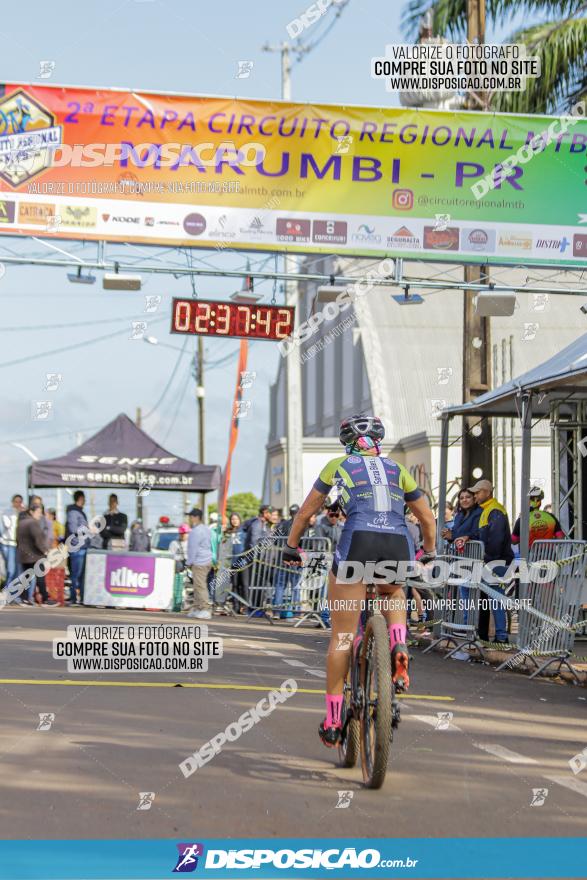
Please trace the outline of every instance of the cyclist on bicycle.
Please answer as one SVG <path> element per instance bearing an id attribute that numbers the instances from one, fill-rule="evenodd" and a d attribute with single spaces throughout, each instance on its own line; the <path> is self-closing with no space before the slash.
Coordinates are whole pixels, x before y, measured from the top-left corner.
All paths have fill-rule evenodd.
<path id="1" fill-rule="evenodd" d="M 559 521 L 552 513 L 540 508 L 545 495 L 541 488 L 535 486 L 530 489 L 529 498 L 530 515 L 529 520 L 529 549 L 535 541 L 540 540 L 565 539 L 565 534 Z M 511 534 L 511 544 L 520 544 L 520 520 L 518 516 Z"/>
<path id="2" fill-rule="evenodd" d="M 319 734 L 325 746 L 336 747 L 340 738 L 344 680 L 349 662 L 348 635 L 356 633 L 366 596 L 366 582 L 349 583 L 349 578 L 338 582 L 337 573 L 340 563 L 406 563 L 414 559 L 414 549 L 404 516 L 404 503 L 415 514 L 422 526 L 424 563 L 435 557 L 435 520 L 426 498 L 405 468 L 391 459 L 381 457 L 380 444 L 386 432 L 380 418 L 354 415 L 341 423 L 339 437 L 347 453 L 332 460 L 324 467 L 294 520 L 283 553 L 284 564 L 301 564 L 298 544 L 311 516 L 319 510 L 333 485 L 337 485 L 341 493 L 339 502 L 347 517 L 333 560 L 332 570 L 329 575 L 328 595 L 332 626 L 326 666 L 326 717 L 320 726 Z M 391 584 L 378 578 L 377 589 L 389 599 L 382 609 L 389 631 L 392 656 L 393 679 L 398 689 L 407 689 L 409 682 L 406 637 L 406 603 L 402 588 L 405 574 L 398 573 Z"/>

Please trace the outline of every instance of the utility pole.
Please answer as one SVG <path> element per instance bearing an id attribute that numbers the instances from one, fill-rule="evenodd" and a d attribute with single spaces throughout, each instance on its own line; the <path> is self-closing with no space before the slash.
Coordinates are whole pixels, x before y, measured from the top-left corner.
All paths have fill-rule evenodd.
<path id="1" fill-rule="evenodd" d="M 143 522 L 143 497 L 139 494 L 140 486 L 136 497 L 136 519 Z M 142 428 L 142 414 L 141 407 L 137 407 L 136 412 L 135 424 L 138 428 Z"/>
<path id="2" fill-rule="evenodd" d="M 490 364 L 491 342 L 489 318 L 478 316 L 475 311 L 474 302 L 475 292 L 464 289 L 463 335 L 463 400 L 466 402 L 490 389 Z M 462 478 L 465 485 L 480 478 L 492 480 L 492 437 L 491 422 L 484 417 L 475 429 L 476 435 L 472 435 L 471 428 L 477 421 L 476 417 L 470 418 L 464 417 L 463 422 L 462 455 Z M 472 44 L 483 44 L 485 37 L 485 25 L 486 19 L 485 0 L 467 0 L 467 41 Z M 466 283 L 488 283 L 488 267 L 466 265 L 464 269 L 464 279 Z"/>
<path id="3" fill-rule="evenodd" d="M 285 101 L 291 100 L 291 74 L 290 45 L 287 41 L 281 43 L 273 46 L 268 43 L 262 46 L 262 51 L 271 52 L 279 52 L 281 57 L 281 99 Z"/>
<path id="4" fill-rule="evenodd" d="M 301 370 L 301 363 L 299 353 L 295 350 L 285 357 L 286 399 L 286 508 L 295 503 L 301 503 L 303 492 L 303 416 Z M 277 46 L 264 45 L 262 50 L 281 52 L 281 99 L 285 101 L 291 100 L 291 74 L 290 43 L 284 42 Z M 295 319 L 294 332 L 299 324 L 299 301 L 297 284 L 285 280 L 284 285 L 286 304 L 295 307 Z M 284 257 L 284 272 L 288 274 L 296 271 L 296 261 L 286 253 Z"/>
<path id="5" fill-rule="evenodd" d="M 196 372 L 196 394 L 198 405 L 198 427 L 199 449 L 199 464 L 205 464 L 205 399 L 204 374 L 204 350 L 202 337 L 198 335 L 197 349 Z M 200 507 L 205 514 L 205 493 L 201 493 L 200 498 Z"/>

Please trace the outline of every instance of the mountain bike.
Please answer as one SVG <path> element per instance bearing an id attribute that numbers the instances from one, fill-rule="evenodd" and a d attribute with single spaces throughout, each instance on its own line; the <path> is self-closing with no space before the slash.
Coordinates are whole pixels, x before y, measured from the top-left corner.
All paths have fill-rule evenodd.
<path id="1" fill-rule="evenodd" d="M 359 629 L 360 641 L 351 648 L 351 659 L 344 685 L 342 713 L 342 730 L 338 756 L 343 767 L 355 767 L 360 753 L 364 784 L 369 788 L 378 789 L 384 784 L 393 732 L 400 723 L 400 709 L 392 679 L 392 666 L 388 628 L 385 619 L 375 605 L 376 594 L 372 584 L 367 590 L 366 610 L 362 614 L 362 635 Z"/>

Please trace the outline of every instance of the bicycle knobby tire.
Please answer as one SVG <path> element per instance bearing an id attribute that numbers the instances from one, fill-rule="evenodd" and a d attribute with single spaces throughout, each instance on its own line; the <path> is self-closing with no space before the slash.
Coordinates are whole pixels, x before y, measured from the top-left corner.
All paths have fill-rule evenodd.
<path id="1" fill-rule="evenodd" d="M 362 645 L 360 681 L 364 700 L 360 724 L 361 760 L 364 783 L 367 787 L 377 789 L 383 785 L 387 768 L 392 731 L 392 704 L 393 690 L 389 634 L 385 620 L 381 615 L 375 614 L 368 619 Z"/>

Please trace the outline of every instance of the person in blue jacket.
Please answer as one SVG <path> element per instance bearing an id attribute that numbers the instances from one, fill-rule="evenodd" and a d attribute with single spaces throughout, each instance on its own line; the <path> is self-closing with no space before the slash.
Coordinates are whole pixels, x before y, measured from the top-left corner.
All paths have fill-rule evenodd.
<path id="1" fill-rule="evenodd" d="M 464 488 L 459 491 L 457 507 L 453 521 L 450 528 L 444 528 L 442 534 L 443 538 L 451 543 L 455 543 L 457 547 L 464 545 L 463 537 L 469 540 L 480 540 L 479 527 L 479 521 L 482 510 L 480 506 L 476 503 L 475 496 L 469 489 Z"/>

